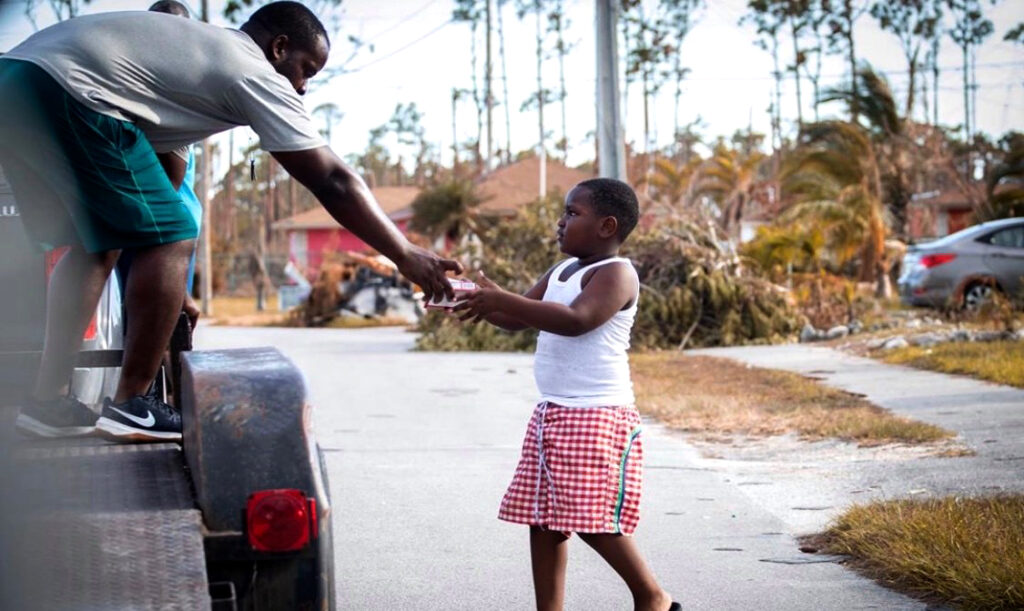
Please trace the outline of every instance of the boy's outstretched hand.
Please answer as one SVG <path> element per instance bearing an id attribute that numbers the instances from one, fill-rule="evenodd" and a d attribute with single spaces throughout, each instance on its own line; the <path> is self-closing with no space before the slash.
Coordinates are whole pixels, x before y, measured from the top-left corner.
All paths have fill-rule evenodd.
<path id="1" fill-rule="evenodd" d="M 479 271 L 476 283 L 478 288 L 474 291 L 460 304 L 453 308 L 453 312 L 460 312 L 459 321 L 465 321 L 478 322 L 484 319 L 490 314 L 501 310 L 501 304 L 505 296 L 505 291 L 485 275 L 483 271 Z"/>

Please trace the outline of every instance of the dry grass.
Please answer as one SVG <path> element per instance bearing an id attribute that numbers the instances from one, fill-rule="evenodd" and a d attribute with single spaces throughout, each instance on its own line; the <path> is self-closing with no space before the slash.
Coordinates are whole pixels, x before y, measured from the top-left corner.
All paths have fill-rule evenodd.
<path id="1" fill-rule="evenodd" d="M 793 373 L 750 367 L 727 359 L 699 356 L 685 356 L 677 352 L 655 352 L 631 355 L 631 364 L 639 409 L 674 427 L 701 434 L 710 439 L 731 434 L 766 436 L 795 432 L 805 439 L 838 438 L 868 445 L 896 442 L 905 443 L 926 443 L 953 437 L 953 433 L 935 426 L 895 416 L 858 396 L 828 387 Z"/>
<path id="2" fill-rule="evenodd" d="M 295 326 L 295 321 L 288 313 L 278 311 L 276 296 L 266 300 L 265 309 L 262 313 L 256 310 L 256 297 L 215 297 L 212 304 L 213 312 L 210 319 L 214 325 L 246 326 Z M 353 316 L 338 316 L 325 325 L 325 328 L 358 328 L 388 326 L 409 326 L 408 322 L 400 318 L 378 317 L 368 318 Z"/>
<path id="3" fill-rule="evenodd" d="M 939 344 L 930 348 L 908 347 L 885 352 L 880 355 L 883 361 L 947 373 L 963 374 L 998 383 L 1024 388 L 1024 341 L 997 341 L 995 342 L 961 343 L 960 342 Z"/>
<path id="4" fill-rule="evenodd" d="M 209 319 L 216 325 L 253 326 L 267 326 L 283 324 L 288 314 L 278 311 L 276 296 L 265 299 L 265 309 L 262 313 L 257 310 L 255 297 L 245 297 L 215 296 L 212 301 L 212 313 Z M 201 301 L 197 301 L 197 303 L 201 306 Z"/>
<path id="5" fill-rule="evenodd" d="M 887 585 L 929 599 L 937 599 L 964 609 L 1006 610 L 1024 608 L 1024 495 L 977 498 L 947 498 L 928 500 L 898 500 L 855 506 L 837 519 L 824 537 L 824 551 L 852 555 L 854 566 Z"/>
<path id="6" fill-rule="evenodd" d="M 406 320 L 402 318 L 382 316 L 377 317 L 345 316 L 338 316 L 325 325 L 325 328 L 361 328 L 391 326 L 402 326 L 407 327 L 411 324 Z"/>

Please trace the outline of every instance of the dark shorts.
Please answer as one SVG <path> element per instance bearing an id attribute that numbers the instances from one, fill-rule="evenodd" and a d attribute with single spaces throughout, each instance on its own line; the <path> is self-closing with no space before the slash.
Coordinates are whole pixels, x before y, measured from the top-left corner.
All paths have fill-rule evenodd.
<path id="1" fill-rule="evenodd" d="M 197 238 L 196 223 L 167 176 L 147 138 L 135 125 L 95 112 L 77 101 L 41 68 L 29 62 L 0 58 L 0 163 L 12 187 L 27 231 L 44 248 L 81 243 L 89 253 L 128 248 L 139 248 Z"/>

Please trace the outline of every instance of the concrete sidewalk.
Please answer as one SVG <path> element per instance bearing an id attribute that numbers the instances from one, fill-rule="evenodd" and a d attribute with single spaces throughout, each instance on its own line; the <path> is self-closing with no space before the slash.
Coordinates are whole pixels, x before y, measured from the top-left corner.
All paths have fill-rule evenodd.
<path id="1" fill-rule="evenodd" d="M 783 447 L 784 442 L 769 440 L 722 464 L 729 470 L 743 477 L 767 479 L 767 485 L 744 489 L 749 496 L 800 533 L 820 530 L 829 519 L 853 503 L 892 498 L 990 494 L 1006 491 L 1024 492 L 1024 390 L 967 378 L 891 365 L 829 349 L 796 344 L 758 347 L 737 347 L 693 350 L 686 354 L 726 357 L 755 366 L 786 370 L 820 379 L 824 384 L 862 395 L 871 402 L 897 414 L 951 429 L 977 455 L 953 458 L 930 456 L 913 447 L 854 448 L 851 444 L 829 441 L 801 444 L 798 453 Z"/>
<path id="2" fill-rule="evenodd" d="M 202 349 L 270 344 L 287 353 L 307 375 L 318 438 L 327 453 L 333 499 L 339 610 L 410 608 L 433 610 L 533 609 L 526 529 L 496 521 L 497 504 L 516 466 L 523 432 L 535 401 L 531 354 L 407 353 L 414 336 L 399 330 L 240 329 L 203 327 L 196 342 Z M 787 487 L 769 479 L 743 474 L 750 464 L 705 457 L 679 433 L 649 422 L 645 430 L 644 514 L 636 538 L 664 586 L 687 610 L 770 610 L 927 609 L 927 605 L 888 590 L 848 570 L 831 558 L 799 553 L 794 535 L 804 532 L 763 498 L 786 494 Z M 615 611 L 632 607 L 626 586 L 579 539 L 571 541 L 567 610 Z"/>

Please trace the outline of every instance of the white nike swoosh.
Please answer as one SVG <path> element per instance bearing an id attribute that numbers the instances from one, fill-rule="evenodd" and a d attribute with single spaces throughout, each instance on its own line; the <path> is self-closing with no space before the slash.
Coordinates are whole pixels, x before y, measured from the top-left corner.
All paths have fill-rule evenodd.
<path id="1" fill-rule="evenodd" d="M 125 412 L 113 406 L 108 406 L 113 410 L 117 412 L 123 416 L 140 425 L 147 428 L 152 427 L 155 423 L 155 417 L 151 412 L 147 410 L 147 418 L 141 418 Z"/>

